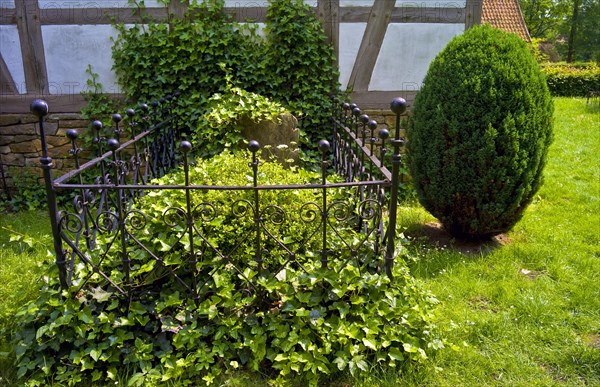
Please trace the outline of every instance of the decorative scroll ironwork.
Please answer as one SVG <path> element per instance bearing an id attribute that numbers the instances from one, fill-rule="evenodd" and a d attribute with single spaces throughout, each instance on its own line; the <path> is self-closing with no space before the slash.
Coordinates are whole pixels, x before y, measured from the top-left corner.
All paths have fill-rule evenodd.
<path id="1" fill-rule="evenodd" d="M 44 101 L 36 100 L 31 105 L 32 112 L 38 116 L 42 143 L 42 158 L 59 278 L 62 286 L 82 288 L 87 282 L 103 283 L 124 296 L 134 297 L 144 283 L 172 278 L 196 301 L 210 292 L 211 284 L 204 279 L 225 270 L 236 272 L 246 293 L 256 287 L 255 277 L 274 278 L 289 266 L 304 270 L 310 258 L 332 270 L 340 270 L 352 261 L 360 268 L 382 267 L 391 278 L 394 255 L 399 164 L 400 156 L 399 118 L 407 105 L 401 98 L 392 101 L 392 108 L 397 114 L 395 137 L 389 142 L 393 147 L 391 172 L 386 166 L 387 142 L 390 134 L 387 128 L 381 128 L 355 105 L 339 102 L 332 118 L 333 130 L 332 144 L 323 139 L 318 146 L 321 152 L 321 183 L 291 186 L 261 186 L 259 176 L 258 143 L 250 140 L 251 161 L 248 166 L 252 174 L 252 184 L 248 186 L 220 187 L 190 184 L 188 157 L 192 144 L 179 138 L 184 129 L 169 114 L 169 105 L 176 95 L 148 105 L 142 103 L 137 110 L 127 109 L 125 120 L 118 114 L 113 115 L 113 128 L 104 129 L 99 121 L 92 123 L 96 158 L 83 163 L 75 129 L 67 131 L 76 169 L 56 179 L 51 176 L 52 159 L 48 156 L 43 124 L 49 108 Z M 260 201 L 266 191 L 278 191 L 288 189 L 314 190 L 316 200 L 290 208 Z M 165 189 L 181 192 L 185 205 L 169 207 L 159 215 L 140 206 L 148 192 Z M 227 205 L 191 199 L 193 190 L 217 190 L 244 193 Z M 218 227 L 213 224 L 220 215 L 252 227 L 243 233 L 222 238 Z M 165 186 L 155 184 L 151 181 L 168 173 L 182 165 L 186 181 L 183 185 Z M 330 165 L 345 179 L 345 183 L 329 183 Z M 301 224 L 303 232 L 298 235 L 284 235 L 294 222 Z M 149 230 L 168 230 L 169 238 L 153 238 Z M 340 201 L 334 193 L 342 188 L 353 194 Z M 71 194 L 72 199 L 69 203 L 58 199 L 58 192 Z"/>

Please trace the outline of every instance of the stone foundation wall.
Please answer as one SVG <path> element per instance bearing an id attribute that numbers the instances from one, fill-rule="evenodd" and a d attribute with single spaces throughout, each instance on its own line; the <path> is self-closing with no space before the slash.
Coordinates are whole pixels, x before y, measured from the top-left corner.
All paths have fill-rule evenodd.
<path id="1" fill-rule="evenodd" d="M 36 178 L 40 184 L 44 184 L 40 167 L 41 143 L 37 121 L 36 117 L 30 114 L 5 114 L 0 116 L 0 157 L 7 187 L 11 190 L 18 189 L 19 184 L 25 181 L 30 182 Z M 49 115 L 46 119 L 44 124 L 50 157 L 52 157 L 54 166 L 53 175 L 58 176 L 74 168 L 74 163 L 69 153 L 71 146 L 66 134 L 67 129 L 77 129 L 81 137 L 88 129 L 89 122 L 78 113 L 59 113 Z M 391 111 L 377 110 L 370 110 L 363 112 L 379 123 L 378 128 L 388 127 L 392 136 L 395 126 L 395 116 Z M 5 190 L 4 182 L 0 179 L 0 192 Z M 400 136 L 406 136 L 403 129 Z"/>
<path id="2" fill-rule="evenodd" d="M 32 182 L 35 178 L 43 185 L 42 171 L 40 167 L 41 143 L 37 118 L 30 114 L 5 114 L 0 116 L 0 157 L 7 187 L 11 190 L 17 189 L 19 184 L 25 181 Z M 49 151 L 49 155 L 53 160 L 54 167 L 53 174 L 57 176 L 75 167 L 69 152 L 71 145 L 65 134 L 68 129 L 77 129 L 81 136 L 87 129 L 89 122 L 83 119 L 80 114 L 72 113 L 62 113 L 58 114 L 51 114 L 46 118 L 44 125 Z M 5 189 L 4 182 L 0 180 L 0 192 Z"/>

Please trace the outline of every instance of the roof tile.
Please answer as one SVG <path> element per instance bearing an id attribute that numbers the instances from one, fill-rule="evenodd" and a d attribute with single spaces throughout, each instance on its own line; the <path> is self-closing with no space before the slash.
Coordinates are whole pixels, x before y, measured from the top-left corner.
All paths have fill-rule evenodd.
<path id="1" fill-rule="evenodd" d="M 516 34 L 526 41 L 531 41 L 531 39 L 521 12 L 518 0 L 483 0 L 481 22 L 483 24 L 487 23 L 494 27 Z"/>

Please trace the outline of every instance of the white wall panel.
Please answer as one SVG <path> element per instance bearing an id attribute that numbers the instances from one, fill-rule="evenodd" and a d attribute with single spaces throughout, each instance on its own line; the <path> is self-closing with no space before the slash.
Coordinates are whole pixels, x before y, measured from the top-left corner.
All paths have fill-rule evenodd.
<path id="1" fill-rule="evenodd" d="M 342 23 L 340 25 L 339 56 L 340 82 L 342 89 L 346 89 L 361 43 L 366 27 L 366 23 Z"/>
<path id="2" fill-rule="evenodd" d="M 379 55 L 369 87 L 369 91 L 418 90 L 426 74 L 430 63 L 452 38 L 464 32 L 464 25 L 458 24 L 435 24 L 415 23 L 413 24 L 390 24 Z"/>
<path id="3" fill-rule="evenodd" d="M 0 25 L 0 51 L 10 72 L 19 93 L 26 93 L 25 77 L 20 44 L 17 27 L 14 25 Z"/>
<path id="4" fill-rule="evenodd" d="M 15 8 L 15 5 L 14 0 L 0 0 L 0 8 Z"/>
<path id="5" fill-rule="evenodd" d="M 76 25 L 62 26 L 42 26 L 42 31 L 45 48 L 45 54 L 51 94 L 76 94 L 87 89 L 87 81 L 89 77 L 86 73 L 87 66 L 91 63 L 93 72 L 98 73 L 99 77 L 98 81 L 102 84 L 105 92 L 115 93 L 119 92 L 115 76 L 111 70 L 112 64 L 111 50 L 112 44 L 110 37 L 117 37 L 117 32 L 111 25 L 96 25 L 80 26 Z"/>

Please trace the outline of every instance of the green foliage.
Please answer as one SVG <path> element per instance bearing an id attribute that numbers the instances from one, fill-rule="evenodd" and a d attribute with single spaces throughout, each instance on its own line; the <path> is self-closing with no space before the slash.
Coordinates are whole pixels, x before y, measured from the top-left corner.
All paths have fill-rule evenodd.
<path id="1" fill-rule="evenodd" d="M 81 113 L 85 119 L 90 121 L 90 127 L 92 122 L 96 120 L 102 121 L 105 127 L 109 127 L 112 123 L 110 120 L 112 115 L 118 111 L 120 107 L 118 101 L 108 95 L 104 92 L 103 85 L 98 81 L 99 75 L 93 71 L 92 67 L 89 63 L 85 73 L 89 76 L 87 83 L 87 90 L 81 92 L 87 104 L 81 111 Z M 84 140 L 89 140 L 90 136 L 86 136 Z"/>
<path id="2" fill-rule="evenodd" d="M 337 91 L 338 72 L 334 65 L 332 48 L 325 44 L 325 35 L 312 10 L 301 1 L 272 0 L 269 7 L 265 38 L 259 35 L 255 24 L 236 24 L 223 11 L 224 1 L 219 0 L 190 5 L 190 16 L 183 20 L 172 20 L 167 24 L 138 25 L 133 27 L 119 26 L 119 35 L 113 47 L 114 70 L 124 90 L 131 99 L 138 100 L 157 99 L 178 90 L 182 95 L 173 111 L 185 125 L 194 128 L 201 126 L 202 117 L 207 112 L 209 99 L 216 93 L 225 94 L 233 87 L 262 95 L 280 103 L 301 119 L 302 127 L 312 142 L 323 138 L 331 103 L 330 94 Z"/>
<path id="3" fill-rule="evenodd" d="M 236 147 L 242 140 L 242 124 L 249 121 L 256 123 L 267 121 L 277 122 L 282 114 L 286 113 L 286 109 L 280 104 L 272 101 L 265 97 L 238 87 L 233 87 L 230 82 L 223 93 L 217 93 L 210 97 L 206 105 L 206 111 L 199 120 L 193 136 L 194 144 L 199 144 L 201 148 L 194 153 L 205 158 L 219 154 L 226 148 Z"/>
<path id="4" fill-rule="evenodd" d="M 483 238 L 505 232 L 517 222 L 542 183 L 542 172 L 552 135 L 552 101 L 543 75 L 524 42 L 514 36 L 486 25 L 472 29 L 451 41 L 432 63 L 414 105 L 412 122 L 408 129 L 408 147 L 409 165 L 419 199 L 423 206 L 442 222 L 448 231 L 458 237 Z"/>
<path id="5" fill-rule="evenodd" d="M 328 136 L 329 120 L 332 104 L 331 95 L 339 90 L 338 80 L 339 76 L 332 47 L 326 44 L 326 37 L 320 22 L 316 19 L 312 8 L 302 0 L 271 0 L 267 12 L 267 23 L 265 28 L 267 35 L 266 66 L 271 76 L 270 81 L 263 93 L 283 102 L 299 119 L 310 146 L 316 148 L 317 141 Z"/>
<path id="6" fill-rule="evenodd" d="M 26 168 L 19 173 L 14 173 L 12 180 L 14 185 L 14 189 L 9 198 L 3 194 L 0 198 L 0 210 L 5 211 L 15 212 L 40 209 L 45 207 L 46 203 L 46 193 L 42 178 L 40 183 L 40 178 L 35 171 Z M 11 172 L 17 172 L 14 168 Z"/>
<path id="7" fill-rule="evenodd" d="M 547 63 L 542 65 L 542 71 L 545 73 L 549 90 L 553 96 L 574 97 L 585 97 L 589 96 L 591 92 L 600 92 L 600 67 L 594 63 Z"/>
<path id="8" fill-rule="evenodd" d="M 178 208 L 185 208 L 184 191 L 156 190 L 144 197 L 138 206 L 148 214 L 148 221 L 135 237 L 155 251 L 162 249 L 163 264 L 159 264 L 139 249 L 131 254 L 134 297 L 128 300 L 117 297 L 98 275 L 81 266 L 76 266 L 77 277 L 90 273 L 89 283 L 70 294 L 60 291 L 54 279 L 47 283 L 39 299 L 25 306 L 16 317 L 19 327 L 15 340 L 18 374 L 22 381 L 32 385 L 45 385 L 50 381 L 63 385 L 106 383 L 127 375 L 127 384 L 132 386 L 168 383 L 187 385 L 210 383 L 240 369 L 258 371 L 282 384 L 294 380 L 315 386 L 323 376 L 343 371 L 358 374 L 376 367 L 395 368 L 403 364 L 424 361 L 429 353 L 444 346 L 435 335 L 432 311 L 437 301 L 412 278 L 401 260 L 396 262 L 393 281 L 363 263 L 373 257 L 363 254 L 353 258 L 333 234 L 331 249 L 341 255 L 328 268 L 323 268 L 314 245 L 304 240 L 311 227 L 299 219 L 285 227 L 265 228 L 289 246 L 306 243 L 306 250 L 295 258 L 303 264 L 280 265 L 289 257 L 274 244 L 264 244 L 271 258 L 264 261 L 262 273 L 253 258 L 253 214 L 238 217 L 240 200 L 251 199 L 253 192 L 192 191 L 197 219 L 210 218 L 210 222 L 197 222 L 196 226 L 214 248 L 223 251 L 239 250 L 240 254 L 231 254 L 225 260 L 212 249 L 201 249 L 201 239 L 197 237 L 197 247 L 202 253 L 196 267 L 200 297 L 195 303 L 176 278 L 167 272 L 173 270 L 183 282 L 192 283 L 186 251 L 190 243 L 186 236 L 186 222 L 177 221 Z M 192 180 L 210 184 L 248 184 L 251 176 L 240 172 L 240 166 L 247 168 L 248 158 L 225 153 L 209 160 L 199 160 L 190 172 Z M 287 190 L 283 192 L 261 191 L 261 207 L 276 203 L 290 217 L 299 217 L 298 205 L 316 199 L 312 190 Z M 266 163 L 259 168 L 261 184 L 291 184 L 318 180 L 317 174 L 300 170 L 287 170 L 275 163 Z M 109 254 L 101 267 L 117 281 L 121 266 L 119 257 Z M 157 184 L 182 184 L 183 175 L 180 171 L 160 179 Z M 352 238 L 352 230 L 338 230 L 346 236 Z M 105 249 L 111 242 L 105 239 L 98 248 Z M 210 216 L 209 202 L 217 214 Z M 336 199 L 344 200 L 344 190 Z"/>

